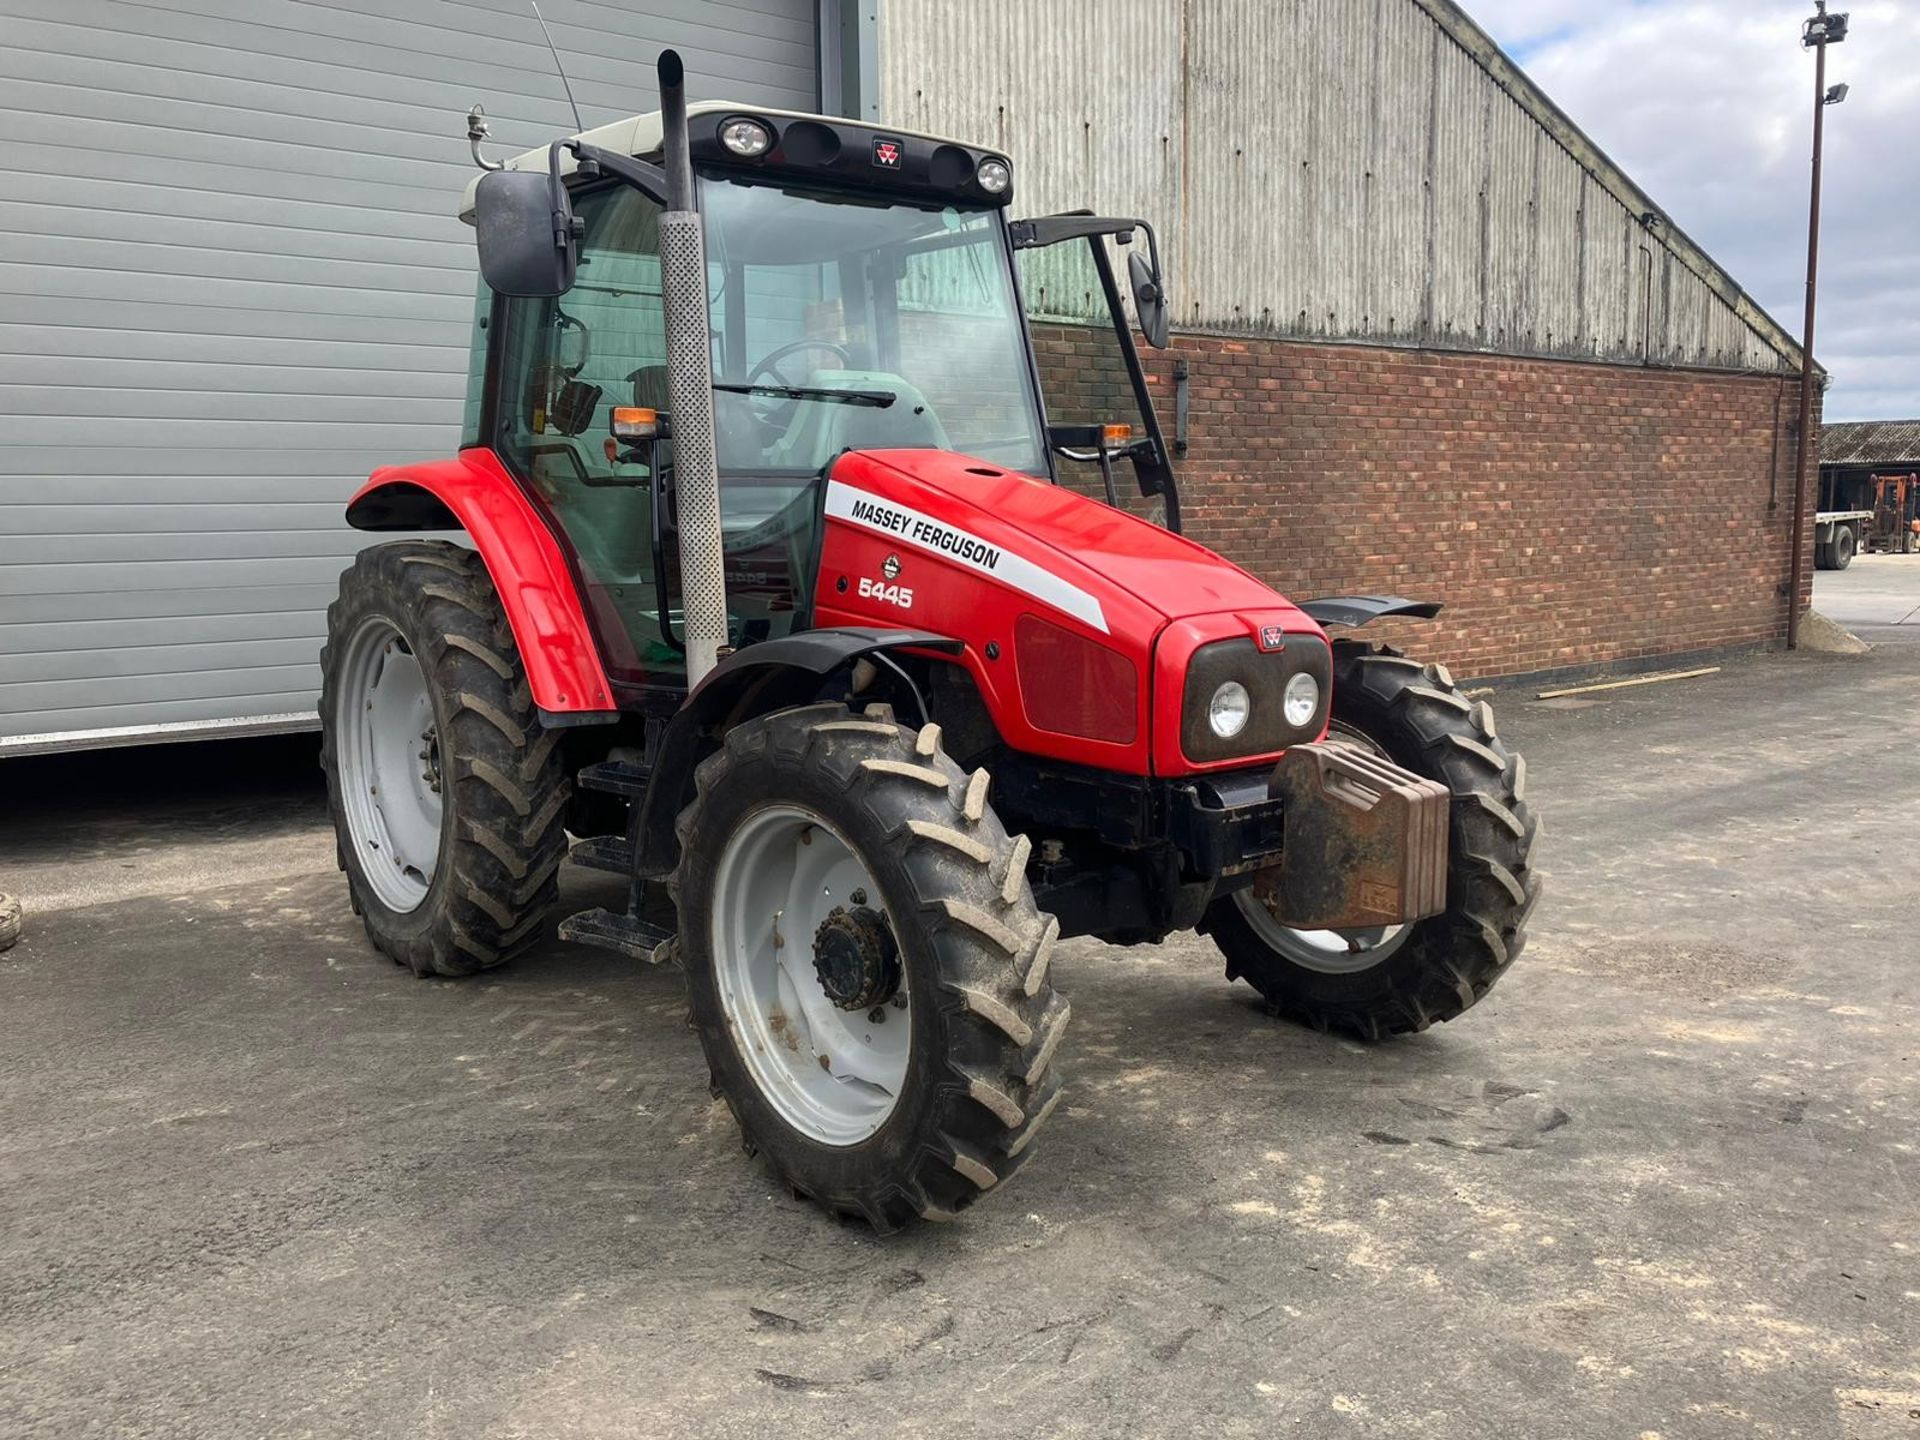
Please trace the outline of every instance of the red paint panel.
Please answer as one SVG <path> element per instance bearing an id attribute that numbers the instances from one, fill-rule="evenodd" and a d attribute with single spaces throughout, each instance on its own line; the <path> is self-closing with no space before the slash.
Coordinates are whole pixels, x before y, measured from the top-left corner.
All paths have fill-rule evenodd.
<path id="1" fill-rule="evenodd" d="M 921 491 L 937 491 L 958 513 L 971 513 L 980 523 L 969 527 L 991 539 L 1001 535 L 1033 559 L 1069 558 L 1083 571 L 1091 574 L 1106 592 L 1122 592 L 1170 619 L 1188 615 L 1257 608 L 1285 612 L 1290 627 L 1313 624 L 1268 585 L 1209 549 L 1161 527 L 1057 485 L 948 451 L 870 451 L 845 457 L 835 469 L 834 478 L 870 486 L 890 471 Z"/>
<path id="2" fill-rule="evenodd" d="M 1098 574 L 1034 541 L 1018 524 L 953 497 L 893 465 L 857 451 L 842 457 L 832 470 L 828 509 L 816 588 L 816 624 L 922 628 L 951 636 L 965 643 L 957 662 L 969 670 L 1002 738 L 1019 751 L 1127 773 L 1148 773 L 1147 722 L 1143 661 L 1160 619 L 1150 608 L 1104 582 Z M 1022 699 L 1014 652 L 1016 622 L 1025 614 L 1037 614 L 1071 632 L 1119 651 L 1142 674 L 1133 737 L 1124 744 L 1053 734 L 1030 723 Z M 833 516 L 834 503 L 849 496 L 870 498 L 897 516 L 910 512 L 966 532 L 991 547 L 999 574 L 919 536 L 910 521 L 893 530 Z M 1006 575 L 1015 559 L 1038 563 L 1059 582 L 1099 601 L 1098 625 L 1055 608 L 1012 585 Z M 1016 485 L 1051 491 L 1041 482 L 1015 477 Z"/>
<path id="3" fill-rule="evenodd" d="M 1059 734 L 1122 743 L 1132 743 L 1138 732 L 1139 669 L 1123 654 L 1033 614 L 1022 614 L 1015 626 L 1015 659 L 1026 717 L 1037 727 Z"/>
<path id="4" fill-rule="evenodd" d="M 1130 774 L 1180 775 L 1246 766 L 1249 759 L 1197 765 L 1179 753 L 1179 710 L 1187 661 L 1199 644 L 1279 626 L 1283 632 L 1324 637 L 1312 620 L 1260 582 L 1200 546 L 1061 487 L 943 451 L 851 452 L 832 470 L 816 604 L 817 624 L 912 625 L 952 636 L 965 644 L 959 662 L 970 671 L 1003 739 L 1018 751 Z M 1136 718 L 1124 742 L 1059 734 L 1032 722 L 1058 708 L 1025 695 L 1022 685 L 1077 684 L 1073 676 L 1018 661 L 1018 634 L 1023 616 L 1037 616 L 1079 638 L 1105 646 L 1137 676 L 1132 701 Z"/>
<path id="5" fill-rule="evenodd" d="M 611 711 L 616 705 L 565 555 L 548 526 L 496 456 L 490 450 L 475 448 L 452 459 L 378 469 L 348 504 L 349 514 L 366 499 L 410 486 L 427 492 L 447 507 L 473 540 L 499 593 L 527 674 L 535 703 L 544 710 L 562 713 Z"/>

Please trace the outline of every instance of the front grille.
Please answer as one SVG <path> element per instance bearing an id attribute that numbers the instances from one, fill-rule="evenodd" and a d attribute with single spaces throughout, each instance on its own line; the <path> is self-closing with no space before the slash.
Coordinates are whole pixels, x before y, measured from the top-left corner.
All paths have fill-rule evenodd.
<path id="1" fill-rule="evenodd" d="M 1274 753 L 1317 738 L 1324 727 L 1331 694 L 1331 651 L 1318 636 L 1289 633 L 1281 651 L 1261 652 L 1251 637 L 1220 641 L 1200 647 L 1190 659 L 1183 697 L 1181 748 L 1187 759 L 1199 764 Z M 1252 706 L 1247 726 L 1238 734 L 1225 740 L 1214 734 L 1207 721 L 1208 704 L 1217 687 L 1231 679 L 1246 687 Z M 1287 726 L 1282 703 L 1284 688 L 1292 676 L 1303 671 L 1312 675 L 1319 685 L 1320 705 L 1308 726 Z"/>

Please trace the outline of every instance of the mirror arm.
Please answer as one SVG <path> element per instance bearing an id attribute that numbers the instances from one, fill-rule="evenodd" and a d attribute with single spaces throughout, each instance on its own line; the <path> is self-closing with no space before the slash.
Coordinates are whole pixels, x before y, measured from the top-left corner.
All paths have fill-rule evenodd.
<path id="1" fill-rule="evenodd" d="M 580 163 L 582 174 L 589 174 L 588 166 L 597 167 L 593 173 L 609 174 L 639 190 L 658 205 L 666 206 L 667 181 L 663 168 L 630 156 L 621 155 L 575 139 L 558 142 L 572 152 Z"/>

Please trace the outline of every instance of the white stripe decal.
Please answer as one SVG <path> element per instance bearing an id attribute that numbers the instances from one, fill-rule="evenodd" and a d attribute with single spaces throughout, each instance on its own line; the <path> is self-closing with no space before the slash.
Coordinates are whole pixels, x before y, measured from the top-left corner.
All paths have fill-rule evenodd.
<path id="1" fill-rule="evenodd" d="M 1102 633 L 1109 633 L 1101 604 L 1095 596 L 1034 563 L 959 528 L 842 482 L 829 481 L 825 514 L 976 570 L 1086 623 Z"/>

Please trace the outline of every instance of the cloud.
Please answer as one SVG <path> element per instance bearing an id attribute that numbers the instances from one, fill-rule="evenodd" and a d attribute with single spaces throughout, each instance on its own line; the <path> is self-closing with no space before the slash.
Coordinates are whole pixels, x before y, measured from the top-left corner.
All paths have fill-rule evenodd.
<path id="1" fill-rule="evenodd" d="M 1802 321 L 1814 56 L 1798 44 L 1799 25 L 1813 10 L 1808 0 L 1468 0 L 1469 10 L 1568 114 L 1690 235 L 1796 337 Z M 1847 102 L 1827 110 L 1816 355 L 1834 377 L 1825 408 L 1828 419 L 1920 416 L 1920 65 L 1920 0 L 1835 0 L 1852 15 L 1849 39 L 1828 52 L 1828 83 L 1849 83 Z"/>

